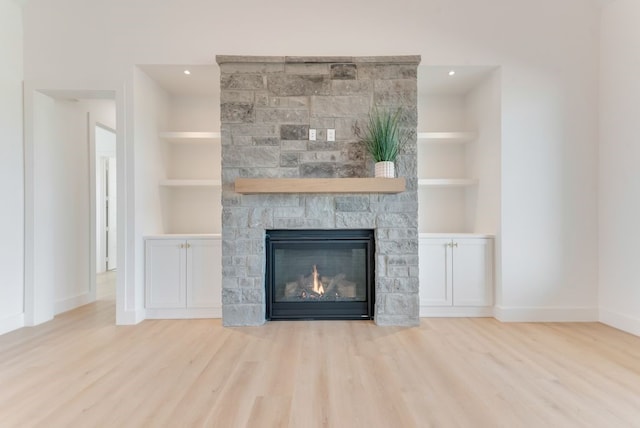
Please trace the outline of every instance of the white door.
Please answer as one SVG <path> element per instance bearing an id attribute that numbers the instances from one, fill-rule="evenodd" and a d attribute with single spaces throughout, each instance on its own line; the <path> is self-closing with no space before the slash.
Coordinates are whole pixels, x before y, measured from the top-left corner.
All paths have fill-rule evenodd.
<path id="1" fill-rule="evenodd" d="M 95 210 L 96 246 L 96 271 L 100 273 L 116 268 L 117 256 L 117 246 L 116 203 L 117 199 L 116 194 L 117 187 L 116 182 L 116 136 L 115 131 L 97 123 L 94 130 L 95 148 L 95 184 L 96 206 Z"/>
<path id="2" fill-rule="evenodd" d="M 187 307 L 200 308 L 221 308 L 221 282 L 222 278 L 221 253 L 221 240 L 217 239 L 196 239 L 187 241 Z"/>
<path id="3" fill-rule="evenodd" d="M 451 256 L 450 239 L 430 238 L 422 238 L 419 240 L 420 286 L 420 306 L 451 306 L 453 302 L 452 297 L 452 281 L 450 268 Z"/>
<path id="4" fill-rule="evenodd" d="M 184 240 L 174 239 L 146 239 L 145 244 L 145 307 L 163 309 L 186 308 L 186 244 Z"/>
<path id="5" fill-rule="evenodd" d="M 117 219 L 117 198 L 116 194 L 117 190 L 116 173 L 116 157 L 107 158 L 106 167 L 106 199 L 105 203 L 106 207 L 106 270 L 114 270 L 117 266 Z"/>
<path id="6" fill-rule="evenodd" d="M 492 278 L 493 274 L 492 261 L 492 240 L 480 238 L 454 239 L 453 256 L 452 260 L 453 266 L 453 302 L 455 306 L 492 306 Z"/>

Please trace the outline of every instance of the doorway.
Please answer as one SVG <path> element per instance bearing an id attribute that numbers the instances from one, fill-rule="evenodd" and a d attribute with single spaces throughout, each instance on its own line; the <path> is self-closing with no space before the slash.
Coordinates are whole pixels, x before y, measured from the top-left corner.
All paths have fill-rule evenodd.
<path id="1" fill-rule="evenodd" d="M 117 203 L 116 130 L 97 122 L 94 127 L 95 155 L 95 161 L 96 229 L 96 251 L 96 300 L 115 299 L 117 258 Z"/>
<path id="2" fill-rule="evenodd" d="M 96 204 L 96 132 L 98 123 L 112 141 L 117 120 L 116 93 L 112 91 L 25 90 L 25 121 L 25 325 L 36 325 L 50 320 L 55 316 L 96 300 L 97 245 Z M 122 135 L 118 130 L 118 156 L 122 156 Z M 112 240 L 112 244 L 122 246 L 124 239 Z M 111 275 L 113 279 L 123 273 L 121 268 L 120 273 Z M 115 286 L 111 294 L 115 297 Z"/>

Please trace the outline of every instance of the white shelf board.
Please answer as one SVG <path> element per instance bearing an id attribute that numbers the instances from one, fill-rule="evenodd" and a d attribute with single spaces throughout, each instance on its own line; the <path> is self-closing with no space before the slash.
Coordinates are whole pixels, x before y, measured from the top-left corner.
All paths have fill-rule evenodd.
<path id="1" fill-rule="evenodd" d="M 221 180 L 199 179 L 166 179 L 160 181 L 160 185 L 166 187 L 221 187 Z"/>
<path id="2" fill-rule="evenodd" d="M 171 143 L 180 144 L 212 144 L 220 141 L 221 135 L 219 132 L 202 132 L 180 131 L 176 131 L 172 132 L 159 132 L 159 137 Z"/>
<path id="3" fill-rule="evenodd" d="M 175 234 L 165 234 L 145 235 L 143 239 L 206 239 L 221 239 L 221 233 L 177 233 Z"/>
<path id="4" fill-rule="evenodd" d="M 460 179 L 438 178 L 433 179 L 418 179 L 418 186 L 431 187 L 464 187 L 473 186 L 478 183 L 478 179 Z"/>
<path id="5" fill-rule="evenodd" d="M 448 233 L 436 232 L 419 232 L 419 238 L 450 238 L 454 239 L 459 238 L 494 238 L 496 234 L 483 233 L 461 232 L 452 232 Z"/>
<path id="6" fill-rule="evenodd" d="M 463 131 L 465 132 L 419 132 L 417 135 L 419 141 L 423 141 L 427 143 L 434 143 L 457 144 L 462 144 L 470 142 L 477 138 L 477 132 Z"/>

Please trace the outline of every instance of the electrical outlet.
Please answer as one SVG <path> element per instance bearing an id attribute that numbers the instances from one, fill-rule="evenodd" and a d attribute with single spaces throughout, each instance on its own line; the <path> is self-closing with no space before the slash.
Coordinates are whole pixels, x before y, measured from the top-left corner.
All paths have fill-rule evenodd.
<path id="1" fill-rule="evenodd" d="M 309 140 L 311 141 L 315 141 L 316 139 L 316 129 L 309 129 Z"/>
<path id="2" fill-rule="evenodd" d="M 335 135 L 335 129 L 327 129 L 327 141 L 335 141 L 336 136 Z"/>

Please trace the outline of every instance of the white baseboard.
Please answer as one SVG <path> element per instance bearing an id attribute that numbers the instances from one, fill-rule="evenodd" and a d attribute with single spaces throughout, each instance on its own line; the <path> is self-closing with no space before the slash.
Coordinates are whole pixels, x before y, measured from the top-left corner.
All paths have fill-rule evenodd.
<path id="1" fill-rule="evenodd" d="M 615 328 L 640 337 L 640 318 L 637 318 L 611 310 L 603 308 L 600 308 L 599 313 L 599 319 L 602 323 Z"/>
<path id="2" fill-rule="evenodd" d="M 4 334 L 17 329 L 24 327 L 25 325 L 24 313 L 19 314 L 0 319 L 0 335 Z"/>
<path id="3" fill-rule="evenodd" d="M 56 301 L 54 307 L 54 314 L 57 315 L 68 311 L 92 302 L 91 296 L 89 292 L 86 292 L 79 295 L 61 300 Z"/>
<path id="4" fill-rule="evenodd" d="M 116 317 L 116 325 L 135 325 L 143 321 L 146 317 L 146 312 L 143 308 L 139 310 L 127 311 L 118 312 L 117 310 Z"/>
<path id="5" fill-rule="evenodd" d="M 420 306 L 420 317 L 494 317 L 493 307 L 460 307 L 448 306 L 444 307 L 426 306 Z"/>
<path id="6" fill-rule="evenodd" d="M 222 318 L 222 308 L 195 308 L 173 309 L 154 309 L 146 308 L 146 319 L 187 319 L 210 318 Z"/>
<path id="7" fill-rule="evenodd" d="M 594 307 L 512 307 L 496 306 L 494 309 L 495 318 L 503 322 L 598 322 L 598 309 Z"/>

